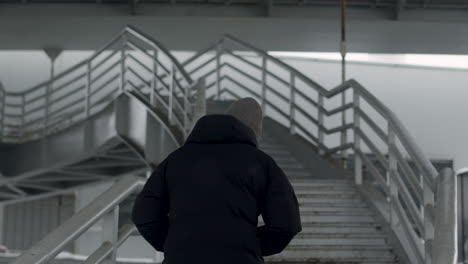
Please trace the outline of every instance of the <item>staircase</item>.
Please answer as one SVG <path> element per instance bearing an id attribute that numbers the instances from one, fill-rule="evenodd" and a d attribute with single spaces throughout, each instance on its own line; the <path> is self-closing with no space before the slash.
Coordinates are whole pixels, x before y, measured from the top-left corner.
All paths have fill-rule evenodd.
<path id="1" fill-rule="evenodd" d="M 94 224 L 103 220 L 101 245 L 83 263 L 114 263 L 117 249 L 129 236 L 136 235 L 136 230 L 128 220 L 131 197 L 142 188 L 144 174 L 152 169 L 183 142 L 198 114 L 197 110 L 207 106 L 209 112 L 221 112 L 229 101 L 248 96 L 258 99 L 265 113 L 264 133 L 260 148 L 273 157 L 291 180 L 300 203 L 303 230 L 281 254 L 266 258 L 267 263 L 300 264 L 313 263 L 330 264 L 389 263 L 448 264 L 454 256 L 455 242 L 442 233 L 454 232 L 455 214 L 453 171 L 446 170 L 439 173 L 426 158 L 394 113 L 356 81 L 350 80 L 329 91 L 295 69 L 258 48 L 228 35 L 223 36 L 219 41 L 180 64 L 158 41 L 129 25 L 96 54 L 58 75 L 50 82 L 45 82 L 23 93 L 7 93 L 0 87 L 1 122 L 0 135 L 2 144 L 10 144 L 0 156 L 9 162 L 2 165 L 9 174 L 0 181 L 0 200 L 11 202 L 23 199 L 34 199 L 35 195 L 45 196 L 105 180 L 117 180 L 113 186 L 15 260 L 14 264 L 48 263 L 70 242 L 75 240 Z M 342 168 L 348 151 L 353 153 L 353 172 Z M 26 109 L 29 101 L 39 101 L 43 114 Z M 335 115 L 342 115 L 341 123 L 331 127 L 324 120 Z M 342 104 L 325 104 L 325 100 L 342 96 Z M 255 56 L 238 54 L 236 50 L 250 50 Z M 62 92 L 50 103 L 54 88 Z M 377 159 L 378 166 L 367 157 L 369 153 Z M 344 118 L 349 111 L 353 111 L 352 121 Z M 327 141 L 327 137 L 340 136 L 338 141 Z M 345 100 L 348 91 L 352 92 L 352 101 Z M 433 245 L 447 245 L 440 252 Z M 380 138 L 383 144 L 377 145 L 375 138 Z M 371 108 L 360 107 L 363 101 Z M 42 160 L 33 156 L 41 153 Z"/>
<path id="2" fill-rule="evenodd" d="M 382 229 L 380 223 L 376 220 L 375 213 L 364 200 L 352 180 L 352 176 L 345 170 L 317 155 L 312 146 L 308 156 L 310 161 L 308 168 L 297 159 L 290 143 L 299 139 L 289 134 L 289 131 L 269 118 L 265 118 L 263 135 L 258 147 L 271 156 L 288 177 L 293 186 L 299 202 L 303 230 L 292 241 L 284 252 L 264 259 L 269 263 L 298 264 L 314 263 L 321 264 L 366 264 L 371 263 L 376 264 L 399 263 L 387 236 Z M 208 113 L 223 113 L 230 102 L 208 102 Z M 260 225 L 264 223 L 260 217 Z"/>

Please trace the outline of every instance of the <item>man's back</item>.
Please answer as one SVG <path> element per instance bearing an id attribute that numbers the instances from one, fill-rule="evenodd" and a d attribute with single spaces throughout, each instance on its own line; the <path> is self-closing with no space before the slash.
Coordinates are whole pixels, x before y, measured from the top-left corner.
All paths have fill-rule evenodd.
<path id="1" fill-rule="evenodd" d="M 256 264 L 264 262 L 262 256 L 279 253 L 301 229 L 297 200 L 290 184 L 283 172 L 269 156 L 256 148 L 257 143 L 253 131 L 230 115 L 212 115 L 203 117 L 197 124 L 184 146 L 173 153 L 155 170 L 135 204 L 133 215 L 133 219 L 141 233 L 156 249 L 165 252 L 165 261 L 169 264 L 196 263 Z M 257 228 L 257 219 L 260 214 L 264 216 L 265 226 Z"/>

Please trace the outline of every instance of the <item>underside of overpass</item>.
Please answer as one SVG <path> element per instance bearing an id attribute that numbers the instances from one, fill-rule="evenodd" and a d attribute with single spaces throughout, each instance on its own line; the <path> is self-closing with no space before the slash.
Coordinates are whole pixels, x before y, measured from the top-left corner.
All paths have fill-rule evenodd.
<path id="1" fill-rule="evenodd" d="M 128 24 L 135 25 L 152 35 L 173 50 L 198 50 L 208 45 L 207 40 L 214 39 L 224 33 L 234 34 L 268 51 L 339 51 L 340 9 L 340 1 L 306 0 L 225 0 L 214 1 L 171 0 L 165 1 L 141 0 L 52 1 L 26 0 L 6 0 L 0 2 L 0 50 L 15 49 L 38 49 L 52 45 L 68 50 L 91 50 L 103 44 Z M 347 1 L 348 52 L 388 53 L 468 54 L 468 3 L 463 0 L 444 1 L 440 0 L 389 0 L 361 1 Z"/>

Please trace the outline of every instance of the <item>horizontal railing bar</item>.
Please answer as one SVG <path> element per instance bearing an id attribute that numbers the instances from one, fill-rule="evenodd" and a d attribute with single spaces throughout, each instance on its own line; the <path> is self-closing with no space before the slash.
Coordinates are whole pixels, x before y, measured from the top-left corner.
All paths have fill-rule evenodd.
<path id="1" fill-rule="evenodd" d="M 127 57 L 139 65 L 150 73 L 154 72 L 153 71 L 152 69 L 143 63 L 138 59 L 136 57 L 129 53 L 128 55 L 127 53 Z"/>
<path id="2" fill-rule="evenodd" d="M 322 106 L 322 110 L 327 116 L 331 116 L 337 113 L 339 113 L 347 110 L 353 108 L 353 102 L 351 102 L 346 104 L 331 110 L 327 110 L 323 107 Z"/>
<path id="3" fill-rule="evenodd" d="M 49 114 L 49 118 L 54 118 L 52 117 L 58 113 L 59 113 L 65 109 L 70 108 L 76 105 L 77 104 L 82 103 L 87 98 L 83 97 L 81 97 L 72 101 L 66 105 L 59 108 L 55 110 L 50 112 Z"/>
<path id="4" fill-rule="evenodd" d="M 401 205 L 397 196 L 392 196 L 391 199 L 396 202 L 391 203 L 394 205 L 394 210 L 397 214 L 399 219 L 402 223 L 400 224 L 404 229 L 403 235 L 405 235 L 410 243 L 413 252 L 417 253 L 413 255 L 417 256 L 420 260 L 419 264 L 420 263 L 424 263 L 422 256 L 425 256 L 424 251 L 424 247 L 422 243 L 422 239 L 416 234 L 409 220 L 406 215 L 402 206 Z"/>
<path id="5" fill-rule="evenodd" d="M 108 101 L 115 99 L 109 96 L 111 96 L 116 92 L 119 90 L 118 86 L 116 86 L 108 92 L 105 96 L 102 96 L 102 98 L 92 103 L 91 103 L 89 107 L 92 109 L 92 108 L 97 106 L 107 101 Z"/>
<path id="6" fill-rule="evenodd" d="M 261 84 L 261 80 L 258 79 L 252 76 L 248 73 L 247 73 L 244 71 L 235 67 L 229 63 L 225 62 L 227 63 L 224 63 L 227 67 L 232 69 L 244 76 L 255 82 L 259 84 Z"/>
<path id="7" fill-rule="evenodd" d="M 325 152 L 326 155 L 329 155 L 335 153 L 335 152 L 348 149 L 353 148 L 354 144 L 352 143 L 348 143 L 343 145 L 342 145 L 329 149 L 326 151 Z"/>
<path id="8" fill-rule="evenodd" d="M 196 59 L 212 50 L 216 49 L 216 46 L 222 41 L 217 41 L 217 42 L 210 46 L 196 53 L 196 54 L 189 58 L 181 64 L 185 67 L 195 61 Z"/>
<path id="9" fill-rule="evenodd" d="M 355 108 L 355 110 L 359 116 L 360 117 L 369 125 L 376 134 L 380 137 L 383 142 L 387 142 L 388 138 L 388 136 L 386 132 L 385 132 L 360 108 Z"/>
<path id="10" fill-rule="evenodd" d="M 103 71 L 95 77 L 90 80 L 90 85 L 94 84 L 97 81 L 107 74 L 111 71 L 121 63 L 121 61 L 119 60 L 110 65 Z"/>
<path id="11" fill-rule="evenodd" d="M 320 93 L 324 94 L 328 91 L 327 90 L 317 83 L 311 80 L 303 74 L 294 68 L 280 60 L 270 55 L 266 52 L 251 45 L 232 36 L 224 33 L 223 37 L 241 45 L 255 52 L 260 55 L 265 57 L 269 60 L 276 63 L 277 64 L 281 67 L 291 72 L 303 81 L 310 85 L 313 88 L 319 91 Z"/>
<path id="12" fill-rule="evenodd" d="M 85 83 L 84 85 L 82 85 L 74 89 L 73 88 L 71 92 L 63 95 L 54 99 L 49 102 L 49 106 L 51 106 L 62 100 L 66 98 L 68 98 L 79 92 L 82 92 L 86 87 Z"/>
<path id="13" fill-rule="evenodd" d="M 355 80 L 352 79 L 346 82 L 350 83 L 354 88 L 354 92 L 358 91 L 359 94 L 380 113 L 388 120 L 395 132 L 399 139 L 405 147 L 408 152 L 413 158 L 415 161 L 415 163 L 423 173 L 430 186 L 433 192 L 435 189 L 435 185 L 434 180 L 437 176 L 438 173 L 432 164 L 427 158 L 411 136 L 405 127 L 392 111 L 389 109 L 379 100 L 372 94 L 363 87 Z"/>
<path id="14" fill-rule="evenodd" d="M 170 73 L 170 70 L 163 65 L 160 61 L 155 59 L 153 55 L 149 53 L 139 46 L 138 45 L 138 44 L 131 42 L 133 41 L 128 40 L 126 44 L 131 48 L 137 51 L 141 52 L 147 56 L 151 58 L 152 61 L 157 63 L 159 67 L 161 67 L 166 73 Z"/>
<path id="15" fill-rule="evenodd" d="M 362 131 L 359 127 L 356 127 L 354 133 L 357 133 L 361 139 L 363 139 L 365 143 L 369 148 L 384 168 L 388 171 L 388 162 L 387 160 L 377 147 L 374 144 Z"/>
<path id="16" fill-rule="evenodd" d="M 61 85 L 56 87 L 53 87 L 53 89 L 50 93 L 49 96 L 51 96 L 56 93 L 60 91 L 65 88 L 72 83 L 86 76 L 86 73 L 82 73 L 84 74 L 81 74 Z"/>
<path id="17" fill-rule="evenodd" d="M 132 193 L 141 190 L 145 180 L 132 176 L 126 176 L 120 180 L 107 190 L 95 199 L 95 201 L 82 209 L 32 247 L 15 260 L 12 264 L 30 264 L 28 263 L 43 264 L 51 260 L 70 242 L 74 240 L 89 228 Z"/>
<path id="18" fill-rule="evenodd" d="M 344 92 L 348 89 L 352 88 L 353 87 L 349 82 L 345 82 L 341 84 L 330 90 L 325 92 L 324 95 L 327 99 L 328 98 L 334 97 L 334 96 Z"/>
<path id="19" fill-rule="evenodd" d="M 331 129 L 327 129 L 322 125 L 320 126 L 322 129 L 327 135 L 332 134 L 346 130 L 355 128 L 353 123 L 347 123 L 349 124 L 341 125 L 339 126 Z"/>
<path id="20" fill-rule="evenodd" d="M 34 97 L 33 96 L 31 100 L 31 97 L 27 102 L 26 100 L 25 104 L 29 104 L 28 105 L 33 103 L 41 99 L 42 99 L 46 100 L 45 99 L 46 94 L 44 93 L 45 94 L 40 94 Z"/>
<path id="21" fill-rule="evenodd" d="M 95 65 L 90 67 L 91 72 L 95 71 L 100 67 L 103 65 L 119 52 L 121 50 L 116 49 L 114 50 L 106 57 L 101 61 Z M 120 62 L 120 59 L 119 60 Z"/>
<path id="22" fill-rule="evenodd" d="M 379 171 L 366 155 L 359 149 L 354 149 L 355 153 L 360 156 L 362 161 L 363 161 L 365 166 L 369 169 L 373 178 L 379 182 L 379 186 L 383 189 L 386 195 L 390 194 L 388 186 L 387 186 L 385 178 Z"/>
<path id="23" fill-rule="evenodd" d="M 295 110 L 298 110 L 301 114 L 305 116 L 306 118 L 307 119 L 312 122 L 317 126 L 319 126 L 319 121 L 315 118 L 309 113 L 300 107 L 296 105 L 295 108 Z"/>
<path id="24" fill-rule="evenodd" d="M 135 36 L 139 37 L 140 39 L 141 40 L 154 47 L 156 47 L 166 55 L 174 65 L 176 68 L 182 75 L 186 81 L 190 84 L 194 83 L 194 82 L 189 75 L 185 72 L 183 67 L 182 66 L 174 56 L 162 45 L 156 40 L 150 36 L 142 32 L 134 27 L 130 25 L 127 25 L 126 30 L 126 31 L 131 33 Z"/>
<path id="25" fill-rule="evenodd" d="M 134 70 L 129 66 L 125 68 L 127 69 L 125 70 L 128 70 L 134 75 L 143 83 L 147 86 L 150 86 L 151 84 L 150 80 L 149 82 L 147 81 Z"/>
<path id="26" fill-rule="evenodd" d="M 295 129 L 299 129 L 301 132 L 305 134 L 313 140 L 315 144 L 320 145 L 318 138 L 315 136 L 307 129 L 300 123 L 299 123 L 294 120 L 293 121 L 293 122 Z"/>
<path id="27" fill-rule="evenodd" d="M 216 60 L 216 56 L 213 56 L 215 57 L 209 59 L 195 68 L 189 71 L 188 73 L 192 75 L 193 74 L 199 70 L 203 68 L 207 65 L 211 63 Z"/>
<path id="28" fill-rule="evenodd" d="M 261 66 L 257 65 L 254 63 L 236 54 L 232 51 L 229 49 L 223 49 L 223 53 L 225 53 L 232 56 L 232 57 L 236 58 L 241 61 L 251 66 L 260 71 L 262 71 L 263 70 Z"/>
<path id="29" fill-rule="evenodd" d="M 421 204 L 423 203 L 423 190 L 420 184 L 420 182 L 418 178 L 409 165 L 399 150 L 392 144 L 389 147 L 389 151 L 395 154 L 399 167 L 400 168 L 402 169 L 405 175 L 405 179 L 408 179 L 408 181 L 414 191 L 413 193 L 416 195 L 419 200 L 418 202 Z"/>
<path id="30" fill-rule="evenodd" d="M 407 188 L 404 185 L 398 172 L 397 170 L 394 175 L 395 182 L 399 191 L 399 194 L 405 203 L 408 208 L 409 215 L 413 221 L 416 225 L 421 234 L 424 232 L 424 220 L 419 212 L 420 212 L 418 207 L 415 203 Z"/>
<path id="31" fill-rule="evenodd" d="M 92 97 L 105 88 L 109 86 L 109 85 L 120 77 L 120 73 L 117 73 L 110 77 L 110 79 L 105 82 L 95 89 L 90 92 L 89 96 Z"/>

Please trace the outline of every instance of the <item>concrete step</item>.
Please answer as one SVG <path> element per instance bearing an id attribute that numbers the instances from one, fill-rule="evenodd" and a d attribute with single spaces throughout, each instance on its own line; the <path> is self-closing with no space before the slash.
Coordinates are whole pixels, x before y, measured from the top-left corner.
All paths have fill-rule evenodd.
<path id="1" fill-rule="evenodd" d="M 284 259 L 276 257 L 270 257 L 265 260 L 265 264 L 274 264 L 278 263 L 285 264 L 392 264 L 399 263 L 397 259 L 391 258 L 387 258 L 383 259 L 379 258 L 348 258 L 343 259 L 335 258 L 325 258 L 319 259 L 313 258 L 309 259 L 293 258 Z"/>
<path id="2" fill-rule="evenodd" d="M 268 262 L 274 259 L 301 259 L 306 262 L 310 262 L 313 259 L 322 261 L 325 259 L 344 261 L 348 261 L 351 259 L 358 260 L 357 264 L 362 262 L 371 260 L 376 261 L 389 261 L 394 260 L 394 255 L 392 251 L 392 248 L 387 245 L 311 245 L 307 246 L 301 245 L 290 245 L 281 253 L 268 258 Z"/>
<path id="3" fill-rule="evenodd" d="M 365 207 L 329 207 L 325 206 L 317 207 L 302 205 L 299 206 L 301 213 L 316 212 L 329 212 L 346 213 L 350 214 L 357 213 L 361 214 L 364 213 L 372 213 L 369 208 Z"/>
<path id="4" fill-rule="evenodd" d="M 298 197 L 298 202 L 303 206 L 310 203 L 341 203 L 345 202 L 354 203 L 363 203 L 362 199 L 358 198 L 340 198 L 338 197 L 334 198 L 326 197 L 322 197 L 316 196 L 318 197 Z"/>
<path id="5" fill-rule="evenodd" d="M 308 192 L 299 191 L 301 192 L 295 192 L 297 197 L 300 198 L 318 198 L 322 199 L 326 198 L 337 199 L 344 199 L 344 200 L 360 198 L 362 196 L 356 192 L 350 193 L 342 193 L 338 192 L 334 193 L 317 193 L 306 191 Z"/>
<path id="6" fill-rule="evenodd" d="M 367 209 L 365 210 L 357 210 L 353 211 L 349 210 L 340 211 L 336 210 L 323 210 L 323 211 L 311 209 L 310 208 L 304 209 L 306 208 L 300 208 L 301 217 L 302 216 L 374 216 L 374 213 Z"/>
<path id="7" fill-rule="evenodd" d="M 306 223 L 320 223 L 324 222 L 337 223 L 373 223 L 375 220 L 373 216 L 367 215 L 360 216 L 356 215 L 355 216 L 343 215 L 342 216 L 338 215 L 323 216 L 321 215 L 301 215 L 301 222 Z"/>
<path id="8" fill-rule="evenodd" d="M 383 235 L 378 235 L 376 234 L 364 236 L 352 236 L 348 234 L 311 234 L 304 234 L 300 233 L 292 240 L 290 244 L 291 246 L 298 245 L 324 245 L 322 246 L 329 245 L 371 245 L 369 246 L 378 245 L 387 245 L 386 237 Z"/>
<path id="9" fill-rule="evenodd" d="M 358 194 L 354 188 L 338 188 L 338 189 L 331 187 L 322 188 L 320 187 L 294 187 L 293 185 L 296 195 L 308 195 L 306 194 L 315 195 L 325 194 L 330 195 L 348 194 L 350 195 L 355 194 L 353 195 L 358 195 Z"/>

